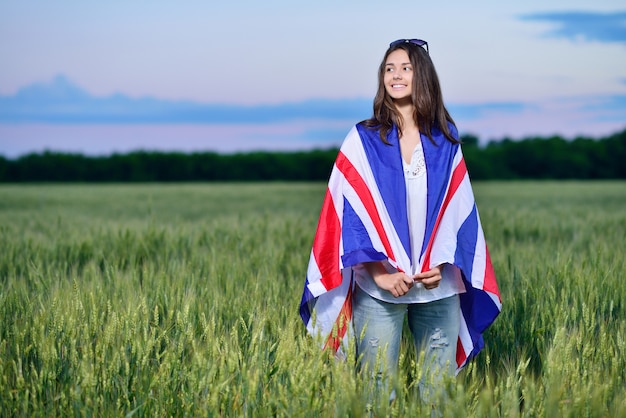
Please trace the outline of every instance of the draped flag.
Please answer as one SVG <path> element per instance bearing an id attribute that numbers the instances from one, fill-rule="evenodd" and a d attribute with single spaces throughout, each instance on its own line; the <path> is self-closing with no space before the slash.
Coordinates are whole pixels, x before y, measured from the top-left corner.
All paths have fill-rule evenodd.
<path id="1" fill-rule="evenodd" d="M 427 170 L 427 213 L 425 237 L 421 250 L 421 260 L 411 261 L 411 255 L 405 184 L 397 128 L 388 133 L 388 145 L 382 142 L 377 129 L 368 128 L 361 123 L 352 128 L 341 147 L 331 173 L 312 248 L 299 312 L 309 332 L 323 337 L 324 347 L 336 352 L 345 347 L 351 334 L 353 280 L 351 267 L 362 262 L 386 260 L 399 271 L 411 272 L 411 266 L 417 262 L 423 272 L 443 263 L 448 263 L 459 269 L 466 291 L 460 294 L 461 329 L 457 343 L 457 366 L 459 370 L 484 347 L 482 333 L 495 320 L 501 309 L 501 301 L 495 276 L 485 241 L 471 186 L 460 146 L 447 140 L 439 130 L 433 130 L 433 141 L 422 135 L 422 142 Z M 457 129 L 449 125 L 455 135 Z"/>

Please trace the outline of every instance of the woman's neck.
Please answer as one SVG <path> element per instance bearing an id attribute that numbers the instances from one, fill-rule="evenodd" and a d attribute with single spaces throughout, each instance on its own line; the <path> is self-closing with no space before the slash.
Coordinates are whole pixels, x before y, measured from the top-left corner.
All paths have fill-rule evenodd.
<path id="1" fill-rule="evenodd" d="M 404 134 L 405 133 L 413 132 L 419 130 L 414 119 L 414 106 L 410 103 L 401 104 L 397 102 L 396 107 L 402 119 L 402 124 L 401 128 Z"/>

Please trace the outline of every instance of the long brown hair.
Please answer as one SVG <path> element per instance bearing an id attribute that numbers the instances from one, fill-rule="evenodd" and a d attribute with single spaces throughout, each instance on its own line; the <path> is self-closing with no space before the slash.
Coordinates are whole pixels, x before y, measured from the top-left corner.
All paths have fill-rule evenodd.
<path id="1" fill-rule="evenodd" d="M 381 140 L 388 144 L 387 135 L 395 123 L 398 127 L 399 135 L 402 135 L 402 116 L 398 111 L 391 97 L 387 94 L 384 83 L 387 57 L 395 50 L 402 49 L 407 52 L 413 69 L 412 91 L 411 97 L 414 110 L 413 117 L 418 129 L 427 136 L 433 142 L 432 132 L 433 128 L 438 128 L 448 140 L 454 143 L 461 142 L 453 136 L 448 126 L 448 122 L 454 125 L 454 121 L 445 107 L 438 77 L 433 63 L 427 51 L 420 46 L 409 42 L 405 42 L 392 46 L 387 50 L 379 67 L 378 76 L 378 88 L 373 105 L 373 114 L 371 118 L 364 121 L 365 125 L 372 128 L 380 128 Z"/>

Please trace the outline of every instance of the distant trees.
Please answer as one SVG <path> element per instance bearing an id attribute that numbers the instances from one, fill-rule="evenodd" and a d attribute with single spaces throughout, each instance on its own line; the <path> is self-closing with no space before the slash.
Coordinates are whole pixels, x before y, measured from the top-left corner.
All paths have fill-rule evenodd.
<path id="1" fill-rule="evenodd" d="M 518 141 L 507 139 L 487 144 L 484 148 L 478 147 L 475 137 L 462 137 L 465 143 L 463 149 L 470 176 L 475 179 L 597 179 L 626 178 L 626 130 L 599 140 L 581 137 L 569 141 L 557 136 L 546 138 L 529 138 Z"/>
<path id="2" fill-rule="evenodd" d="M 0 156 L 0 182 L 171 182 L 194 181 L 314 181 L 327 180 L 338 149 L 328 149 L 297 152 L 255 152 L 231 154 L 220 154 L 212 152 L 190 153 L 135 152 L 96 157 L 47 151 L 39 154 L 28 154 L 13 160 Z M 480 147 L 478 137 L 471 135 L 462 136 L 464 154 L 470 175 L 474 180 L 505 179 L 626 179 L 626 130 L 599 140 L 583 137 L 567 140 L 557 136 L 546 138 L 529 138 L 516 141 L 509 139 L 491 142 Z"/>
<path id="3" fill-rule="evenodd" d="M 172 182 L 195 181 L 259 181 L 282 180 L 312 181 L 327 179 L 338 149 L 304 151 L 302 152 L 258 152 L 231 154 L 222 154 L 207 152 L 186 154 L 178 153 L 147 152 L 141 151 L 107 156 L 89 157 L 78 154 L 70 154 L 46 151 L 40 154 L 29 154 L 13 160 L 0 157 L 0 182 Z"/>

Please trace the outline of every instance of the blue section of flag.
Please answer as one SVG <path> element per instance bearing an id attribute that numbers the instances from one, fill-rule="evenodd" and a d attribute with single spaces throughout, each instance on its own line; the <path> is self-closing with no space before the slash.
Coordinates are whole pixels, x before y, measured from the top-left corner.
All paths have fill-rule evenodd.
<path id="1" fill-rule="evenodd" d="M 301 317 L 305 324 L 309 322 L 311 318 L 311 314 L 315 304 L 315 299 L 312 294 L 308 288 L 308 278 L 305 283 L 304 289 L 300 304 L 300 313 Z"/>
<path id="2" fill-rule="evenodd" d="M 473 271 L 473 266 L 479 223 L 478 225 L 477 211 L 475 203 L 473 208 L 466 220 L 462 224 L 457 233 L 457 248 L 454 256 L 456 265 L 460 268 L 467 277 L 472 277 Z"/>
<path id="3" fill-rule="evenodd" d="M 367 159 L 373 173 L 377 185 L 393 225 L 406 253 L 411 257 L 409 227 L 406 200 L 406 187 L 402 163 L 402 159 L 397 130 L 395 126 L 387 135 L 388 144 L 383 143 L 380 137 L 379 130 L 366 127 L 362 124 L 358 124 L 357 129 L 362 140 Z"/>
<path id="4" fill-rule="evenodd" d="M 385 254 L 375 250 L 365 226 L 347 199 L 344 198 L 344 207 L 342 227 L 342 240 L 344 251 L 342 258 L 342 262 L 344 266 L 353 266 L 359 263 L 384 260 L 387 258 Z"/>

